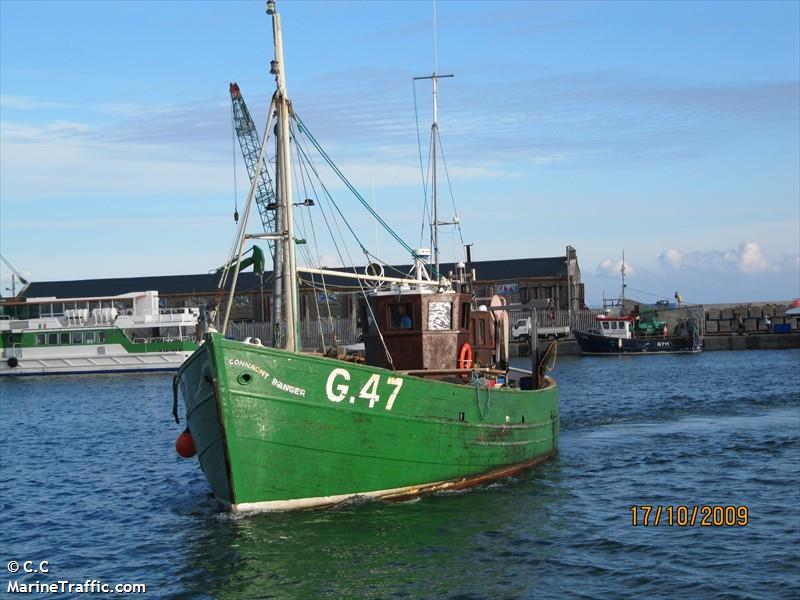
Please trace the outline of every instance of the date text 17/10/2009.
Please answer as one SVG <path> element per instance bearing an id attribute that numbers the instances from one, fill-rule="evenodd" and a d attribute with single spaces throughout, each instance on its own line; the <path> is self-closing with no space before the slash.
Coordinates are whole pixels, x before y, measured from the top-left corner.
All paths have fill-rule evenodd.
<path id="1" fill-rule="evenodd" d="M 749 524 L 749 510 L 747 506 L 721 505 L 634 505 L 629 508 L 632 518 L 632 526 L 663 526 L 692 527 L 696 526 L 705 527 L 743 527 Z"/>

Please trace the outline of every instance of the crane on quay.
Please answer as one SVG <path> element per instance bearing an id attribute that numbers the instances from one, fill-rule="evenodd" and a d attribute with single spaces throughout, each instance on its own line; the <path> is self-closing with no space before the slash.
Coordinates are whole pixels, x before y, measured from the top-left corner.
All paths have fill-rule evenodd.
<path id="1" fill-rule="evenodd" d="M 29 284 L 29 283 L 11 264 L 7 259 L 0 254 L 0 260 L 10 269 L 12 273 L 11 280 L 11 288 L 7 288 L 11 293 L 12 297 L 16 297 L 16 284 L 15 277 L 21 283 L 23 287 L 21 288 L 20 293 L 21 295 L 23 293 Z"/>
<path id="2" fill-rule="evenodd" d="M 255 199 L 265 232 L 276 231 L 276 201 L 273 183 L 267 168 L 267 160 L 262 165 L 260 171 L 256 173 L 258 158 L 261 151 L 261 143 L 258 137 L 256 127 L 240 91 L 238 84 L 234 82 L 229 86 L 232 104 L 233 125 L 242 153 L 251 183 L 254 178 L 258 178 L 256 189 Z M 238 212 L 234 219 L 238 221 Z"/>
<path id="3" fill-rule="evenodd" d="M 229 88 L 232 105 L 232 115 L 233 127 L 240 146 L 251 184 L 256 179 L 255 200 L 265 233 L 279 232 L 283 230 L 283 219 L 278 207 L 273 182 L 268 170 L 268 162 L 265 158 L 257 171 L 258 161 L 262 148 L 255 125 L 237 83 L 231 82 Z M 272 312 L 272 325 L 277 340 L 276 314 L 280 314 L 282 287 L 281 276 L 284 262 L 280 244 L 276 245 L 275 240 L 268 240 L 268 247 L 273 263 L 274 292 L 273 296 L 274 308 Z M 261 273 L 261 285 L 263 290 L 264 254 L 254 246 L 254 268 Z M 238 222 L 238 210 L 234 211 L 234 220 Z M 230 261 L 227 268 L 231 266 Z"/>

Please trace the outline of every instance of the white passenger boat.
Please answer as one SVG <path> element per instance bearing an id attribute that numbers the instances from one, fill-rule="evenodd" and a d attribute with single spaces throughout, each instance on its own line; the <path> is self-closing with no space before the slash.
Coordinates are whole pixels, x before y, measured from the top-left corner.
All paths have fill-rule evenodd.
<path id="1" fill-rule="evenodd" d="M 177 370 L 197 347 L 196 337 L 199 315 L 198 308 L 160 308 L 157 291 L 145 291 L 106 297 L 68 298 L 13 298 L 0 304 L 0 376 L 136 372 Z"/>

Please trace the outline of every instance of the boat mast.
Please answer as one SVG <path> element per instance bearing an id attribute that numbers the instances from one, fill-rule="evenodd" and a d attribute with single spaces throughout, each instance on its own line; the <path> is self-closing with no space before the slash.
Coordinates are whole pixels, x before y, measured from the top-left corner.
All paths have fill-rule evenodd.
<path id="1" fill-rule="evenodd" d="M 623 250 L 621 267 L 620 268 L 622 283 L 620 305 L 622 310 L 624 310 L 626 285 L 625 282 L 625 255 Z"/>
<path id="2" fill-rule="evenodd" d="M 433 120 L 431 129 L 432 137 L 432 195 L 433 221 L 432 225 L 433 229 L 433 238 L 435 269 L 437 280 L 439 279 L 439 269 L 440 265 L 439 256 L 438 229 L 438 197 L 437 174 L 436 149 L 436 143 L 438 131 L 438 78 L 435 71 L 432 77 L 433 99 Z"/>
<path id="3" fill-rule="evenodd" d="M 432 151 L 431 149 L 432 165 L 432 205 L 433 217 L 431 225 L 432 230 L 434 263 L 437 280 L 440 279 L 440 271 L 438 231 L 440 225 L 447 225 L 454 224 L 455 221 L 442 222 L 438 220 L 438 195 L 437 176 L 436 143 L 438 135 L 438 79 L 455 77 L 453 74 L 439 75 L 436 71 L 430 76 L 414 77 L 414 80 L 423 80 L 428 79 L 432 80 L 433 90 L 433 121 L 431 127 Z"/>
<path id="4" fill-rule="evenodd" d="M 283 294 L 282 302 L 283 320 L 286 330 L 284 348 L 293 351 L 300 351 L 297 334 L 297 313 L 296 264 L 292 204 L 289 120 L 290 104 L 286 90 L 280 14 L 276 12 L 274 0 L 268 0 L 267 5 L 267 13 L 272 16 L 275 57 L 271 64 L 271 73 L 275 75 L 277 87 L 275 101 L 278 116 L 276 141 L 277 147 L 276 158 L 277 190 L 279 213 L 282 217 L 281 243 L 283 248 L 283 270 L 280 274 Z"/>

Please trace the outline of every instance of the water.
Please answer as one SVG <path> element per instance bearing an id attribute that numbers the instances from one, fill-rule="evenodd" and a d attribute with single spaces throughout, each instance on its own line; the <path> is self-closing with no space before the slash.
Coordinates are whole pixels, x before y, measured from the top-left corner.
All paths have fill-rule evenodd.
<path id="1" fill-rule="evenodd" d="M 800 350 L 778 351 L 710 352 L 695 356 L 559 358 L 555 373 L 561 387 L 562 430 L 558 457 L 522 476 L 467 492 L 435 496 L 400 504 L 370 503 L 325 511 L 232 517 L 217 511 L 196 461 L 179 460 L 172 447 L 179 430 L 171 418 L 171 378 L 161 375 L 31 379 L 0 381 L 0 595 L 6 596 L 8 581 L 145 583 L 152 598 L 720 598 L 798 598 L 800 588 Z M 678 505 L 747 505 L 750 523 L 744 527 L 632 527 L 631 504 Z M 14 577 L 6 571 L 9 560 L 49 561 L 49 573 Z M 84 597 L 67 593 L 48 597 Z"/>

